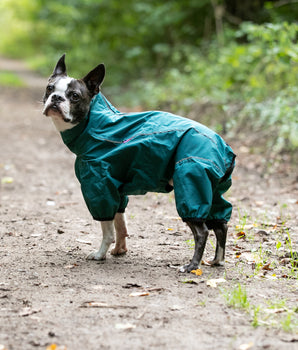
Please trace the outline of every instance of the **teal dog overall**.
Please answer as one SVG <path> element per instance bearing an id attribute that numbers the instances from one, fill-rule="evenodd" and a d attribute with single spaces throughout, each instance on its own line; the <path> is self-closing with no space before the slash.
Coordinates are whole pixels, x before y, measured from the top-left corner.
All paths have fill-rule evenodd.
<path id="1" fill-rule="evenodd" d="M 199 266 L 205 246 L 209 229 L 213 229 L 217 238 L 217 243 L 215 257 L 211 264 L 221 266 L 224 262 L 225 245 L 227 232 L 227 223 L 231 217 L 232 205 L 222 197 L 231 185 L 231 176 L 235 161 L 235 156 L 232 150 L 219 135 L 197 122 L 165 112 L 155 111 L 136 113 L 122 113 L 115 109 L 102 93 L 97 93 L 91 102 L 89 114 L 77 125 L 60 133 L 64 142 L 71 151 L 76 154 L 75 170 L 87 207 L 95 220 L 104 221 L 113 220 L 116 213 L 123 213 L 127 205 L 129 195 L 145 194 L 147 192 L 169 192 L 174 189 L 176 205 L 179 216 L 189 225 L 194 235 L 195 243 L 195 253 L 191 263 L 182 267 L 180 271 L 191 271 Z"/>

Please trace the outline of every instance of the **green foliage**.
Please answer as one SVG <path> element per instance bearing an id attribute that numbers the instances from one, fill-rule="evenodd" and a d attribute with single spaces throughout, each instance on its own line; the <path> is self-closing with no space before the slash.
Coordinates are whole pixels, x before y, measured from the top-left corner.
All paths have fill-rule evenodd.
<path id="1" fill-rule="evenodd" d="M 14 73 L 8 72 L 4 72 L 0 71 L 0 87 L 1 85 L 3 86 L 20 87 L 24 86 L 24 82 L 16 75 Z"/>
<path id="2" fill-rule="evenodd" d="M 275 1 L 242 1 L 241 7 L 233 6 L 226 0 L 163 0 L 128 0 L 124 2 L 119 0 L 34 0 L 1 0 L 0 5 L 0 52 L 9 56 L 27 58 L 33 66 L 46 75 L 50 74 L 57 59 L 62 53 L 67 52 L 67 66 L 74 76 L 80 77 L 100 62 L 105 62 L 108 72 L 105 83 L 105 91 L 119 97 L 116 102 L 126 106 L 132 104 L 150 108 L 164 108 L 196 118 L 222 132 L 230 131 L 234 137 L 242 127 L 249 127 L 252 133 L 265 130 L 266 145 L 275 152 L 297 149 L 297 134 L 296 79 L 298 72 L 298 53 L 297 40 L 298 26 L 294 21 L 297 17 L 297 7 L 289 2 L 281 6 L 275 6 Z M 273 23 L 258 24 L 243 21 L 251 20 L 260 23 L 265 20 Z"/>
<path id="3" fill-rule="evenodd" d="M 2 28 L 11 28 L 8 32 L 0 29 L 0 35 L 5 38 L 0 45 L 0 51 L 10 55 L 26 57 L 36 55 L 34 62 L 45 74 L 49 73 L 49 67 L 60 54 L 67 52 L 69 67 L 77 74 L 84 74 L 86 70 L 86 64 L 91 67 L 103 61 L 109 68 L 109 82 L 118 83 L 123 83 L 129 78 L 140 76 L 140 71 L 148 70 L 161 72 L 164 68 L 180 43 L 188 43 L 196 46 L 204 33 L 204 28 L 197 25 L 198 17 L 203 18 L 210 15 L 212 8 L 209 0 L 187 0 L 182 2 L 178 0 L 169 0 L 165 1 L 153 0 L 136 1 L 132 0 L 123 1 L 115 0 L 66 0 L 62 2 L 58 0 L 38 0 L 34 1 L 24 0 L 3 0 L 0 5 L 0 10 L 3 15 L 1 20 Z"/>
<path id="4" fill-rule="evenodd" d="M 134 103 L 149 106 L 154 100 L 156 105 L 178 111 L 189 112 L 195 110 L 196 105 L 203 104 L 215 107 L 209 109 L 209 119 L 223 122 L 225 128 L 234 132 L 242 126 L 248 126 L 254 132 L 265 129 L 264 136 L 270 141 L 267 145 L 275 152 L 297 149 L 298 143 L 298 126 L 296 98 L 297 94 L 296 79 L 298 72 L 298 48 L 296 44 L 296 38 L 298 34 L 298 25 L 285 23 L 273 25 L 272 24 L 258 25 L 250 23 L 243 23 L 237 32 L 226 31 L 226 46 L 220 47 L 214 40 L 206 50 L 202 45 L 200 49 L 189 48 L 187 61 L 182 68 L 172 68 L 158 81 L 139 81 L 132 87 L 133 91 L 144 91 L 140 95 L 134 96 Z M 200 115 L 196 116 L 202 120 Z"/>

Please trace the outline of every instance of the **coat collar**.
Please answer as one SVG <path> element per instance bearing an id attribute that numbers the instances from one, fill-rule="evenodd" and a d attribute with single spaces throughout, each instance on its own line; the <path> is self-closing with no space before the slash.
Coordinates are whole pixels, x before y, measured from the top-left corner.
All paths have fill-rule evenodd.
<path id="1" fill-rule="evenodd" d="M 64 131 L 60 133 L 63 141 L 73 152 L 71 145 L 83 132 L 85 129 L 88 123 L 89 119 L 89 113 L 81 122 L 72 128 Z"/>

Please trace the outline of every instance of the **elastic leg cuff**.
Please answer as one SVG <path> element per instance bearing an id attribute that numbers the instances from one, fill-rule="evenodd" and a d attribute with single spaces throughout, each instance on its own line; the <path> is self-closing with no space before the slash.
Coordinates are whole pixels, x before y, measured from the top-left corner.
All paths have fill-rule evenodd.
<path id="1" fill-rule="evenodd" d="M 226 224 L 227 222 L 226 220 L 222 219 L 216 219 L 208 220 L 200 218 L 182 218 L 183 222 L 200 223 L 198 224 L 205 223 L 209 230 L 217 228 L 222 226 L 222 224 Z"/>

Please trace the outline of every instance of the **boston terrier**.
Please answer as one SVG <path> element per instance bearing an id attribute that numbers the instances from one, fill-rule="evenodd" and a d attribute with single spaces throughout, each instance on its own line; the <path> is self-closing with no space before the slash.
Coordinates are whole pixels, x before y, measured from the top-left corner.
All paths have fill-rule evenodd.
<path id="1" fill-rule="evenodd" d="M 112 256 L 127 253 L 126 239 L 128 233 L 124 211 L 128 202 L 128 196 L 153 192 L 162 192 L 167 193 L 174 190 L 177 211 L 182 220 L 190 227 L 194 237 L 195 246 L 192 260 L 180 268 L 180 272 L 191 272 L 200 266 L 209 230 L 213 228 L 217 240 L 215 256 L 210 265 L 224 265 L 227 225 L 232 212 L 232 205 L 222 197 L 231 185 L 231 176 L 235 163 L 235 156 L 231 148 L 219 135 L 200 123 L 167 112 L 155 111 L 136 113 L 121 113 L 107 100 L 100 90 L 105 74 L 105 66 L 101 63 L 81 79 L 73 79 L 66 74 L 65 54 L 58 61 L 52 74 L 49 78 L 43 100 L 44 106 L 43 115 L 51 117 L 65 144 L 76 155 L 75 170 L 87 206 L 94 219 L 101 222 L 103 238 L 99 250 L 88 255 L 87 259 L 104 260 L 111 244 L 115 241 L 115 245 L 111 252 Z M 114 239 L 114 227 L 116 232 L 116 242 Z"/>

